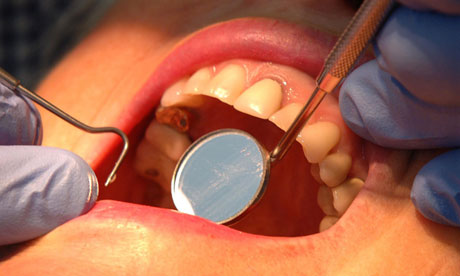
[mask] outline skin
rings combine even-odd
[[[292,237],[276,237],[248,234],[195,217],[183,215],[164,209],[109,200],[100,201],[89,213],[68,222],[43,237],[28,243],[0,248],[3,257],[0,270],[17,274],[69,274],[76,275],[120,273],[136,275],[152,274],[181,275],[197,274],[202,275],[294,275],[298,274],[323,275],[453,275],[460,270],[460,230],[432,223],[417,213],[409,198],[412,180],[422,165],[439,153],[430,151],[419,152],[393,151],[365,143],[365,151],[369,169],[365,186],[346,213],[333,228],[320,234]],[[158,65],[177,43],[192,32],[218,21],[248,16],[260,16],[288,20],[302,26],[312,26],[328,33],[338,34],[354,11],[341,1],[291,1],[290,6],[284,1],[219,1],[167,1],[121,1],[106,17],[98,28],[62,61],[45,80],[39,90],[43,96],[89,125],[118,124],[123,115],[123,107],[141,88]],[[106,138],[85,134],[42,111],[45,130],[44,144],[70,149],[82,156],[102,175],[112,165],[108,153],[95,150]],[[116,198],[117,193],[131,192],[134,199],[137,193],[120,185],[102,191],[101,198]],[[134,180],[138,178],[127,173]]]

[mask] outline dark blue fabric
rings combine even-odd
[[[19,79],[28,88],[34,89],[38,82],[55,63],[85,35],[96,22],[101,13],[109,7],[113,0],[80,0],[76,1],[58,0],[0,0],[0,66]]]

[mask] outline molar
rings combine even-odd
[[[243,67],[238,65],[230,64],[223,68],[209,83],[204,92],[204,94],[218,99],[227,104],[233,105],[235,101],[238,97],[243,91],[246,84],[246,72]]]
[[[331,149],[337,145],[340,139],[340,131],[337,125],[333,123],[329,122],[318,122],[313,124],[305,126],[300,133],[299,138],[300,143],[302,144],[305,156],[310,163],[318,163],[322,161],[326,156]]]
[[[319,183],[323,183],[322,179],[320,177],[320,169],[318,164],[311,164],[310,167],[310,172],[312,177]]]
[[[145,140],[149,142],[151,146],[157,150],[162,153],[170,159],[174,161],[178,161],[181,156],[185,151],[191,144],[189,137],[184,133],[179,132],[167,126],[168,125],[161,124],[153,120],[148,127],[145,133]]]
[[[354,199],[364,184],[363,180],[357,178],[353,178],[348,180],[336,187],[332,188],[333,202],[334,207],[337,211],[340,217],[342,216],[351,204]]]
[[[287,130],[295,119],[299,113],[303,106],[302,104],[298,103],[292,103],[285,106],[272,115],[269,119],[272,122],[277,126],[284,131],[288,131]]]
[[[139,175],[156,183],[166,192],[170,191],[171,179],[176,163],[163,153],[157,151],[154,146],[144,139],[140,143],[136,151],[136,156],[134,160],[133,166]]]
[[[234,108],[241,112],[251,115],[258,118],[267,119],[280,108],[281,104],[282,96],[282,89],[280,85],[275,81],[271,79],[264,79],[257,82],[242,93],[234,103]]]
[[[206,88],[209,83],[211,79],[211,74],[208,68],[202,68],[194,73],[189,79],[186,83],[184,89],[184,93],[189,94],[205,94],[206,92]]]
[[[197,108],[201,106],[203,102],[202,96],[198,95],[186,95],[184,87],[186,83],[186,79],[181,79],[168,88],[163,94],[161,101],[161,106],[168,107],[172,106],[193,107]]]
[[[325,157],[324,160],[319,163],[320,172],[320,177],[323,182],[330,187],[334,187],[338,185],[343,182],[346,178],[348,174],[352,164],[351,156],[345,153],[341,153],[337,152],[337,153],[330,154]]]
[[[320,185],[317,195],[317,201],[318,205],[325,214],[329,216],[337,216],[338,214],[333,205],[333,197],[331,189],[325,185]]]
[[[322,232],[328,229],[332,226],[337,222],[339,218],[334,216],[325,216],[321,221],[319,227],[319,231]]]

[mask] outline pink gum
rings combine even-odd
[[[261,79],[268,78],[275,80],[283,87],[283,94],[282,107],[292,103],[299,103],[303,104],[308,100],[316,85],[315,79],[311,76],[297,69],[288,66],[266,62],[242,59],[235,59],[226,61],[213,66],[209,66],[211,73],[211,77],[220,72],[226,65],[235,64],[242,66],[247,71],[246,89]],[[346,125],[341,116],[336,92],[332,94],[327,95],[307,124],[311,124],[322,121],[332,122],[338,126],[341,132],[341,138],[338,145],[330,152],[341,152],[349,154],[353,158],[352,168],[349,175],[352,177],[358,177],[365,180],[367,176],[367,163],[362,153],[363,142],[361,138],[354,134]]]

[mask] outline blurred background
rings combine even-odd
[[[24,86],[34,90],[38,83],[59,60],[67,52],[81,40],[97,23],[116,0],[0,0],[0,66],[20,80]]]

